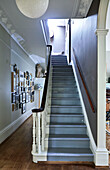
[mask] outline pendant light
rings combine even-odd
[[[21,13],[30,18],[38,18],[42,16],[46,11],[48,7],[49,1],[50,0],[16,0],[16,2],[17,6]]]

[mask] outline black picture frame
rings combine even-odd
[[[22,109],[22,103],[19,103],[19,109]]]
[[[11,98],[11,102],[14,103],[16,102],[16,98],[15,93],[12,93]]]
[[[26,95],[23,91],[22,96],[22,102],[25,102],[26,98]]]

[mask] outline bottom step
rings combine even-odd
[[[82,161],[88,162],[86,161],[91,162],[93,162],[93,155],[90,149],[84,148],[77,149],[75,148],[69,148],[71,149],[65,148],[59,148],[61,149],[57,148],[49,148],[48,151],[47,157],[47,161],[80,161],[84,162]]]

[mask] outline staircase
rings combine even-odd
[[[48,161],[80,161],[93,162],[93,154],[90,149],[90,143],[89,138],[86,133],[87,129],[85,124],[84,121],[84,115],[83,117],[82,109],[78,92],[72,68],[70,65],[68,65],[66,56],[61,55],[55,56],[54,54],[51,59],[52,79],[50,87],[51,87],[51,100],[49,100],[49,104],[50,112],[49,116],[50,120],[50,122],[48,118],[48,123],[46,127],[47,127],[49,131],[49,135],[47,134],[46,133],[45,143],[48,143],[47,160]]]

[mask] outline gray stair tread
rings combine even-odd
[[[65,63],[63,64],[61,63],[62,64],[58,63],[54,64],[56,63],[52,63],[52,66],[69,66]]]
[[[82,155],[85,156],[83,155],[87,156],[85,155],[92,156],[93,156],[93,154],[89,148],[79,148],[81,149],[77,148],[48,148],[48,155],[50,155],[50,154],[54,156],[54,155],[63,156],[80,156]]]
[[[52,76],[52,80],[54,77],[55,81],[56,79],[60,80],[58,79],[61,78],[65,80],[69,79],[71,80],[72,79],[75,81],[75,79],[74,75],[70,76],[72,75],[66,76],[59,75],[61,76],[55,75],[57,76],[53,75]],[[71,79],[70,79],[70,78],[71,78]]]
[[[63,69],[61,68],[65,69],[65,66],[67,68],[71,68],[72,70],[72,66],[67,65],[63,66],[65,65],[57,65],[59,66],[56,65],[52,67],[56,69],[56,68],[60,69],[58,68]]]
[[[78,95],[79,94],[78,91],[72,91],[74,92],[68,91],[62,91],[52,90],[52,94],[65,94],[70,95],[68,94],[74,95]]]
[[[61,97],[55,97],[53,96],[49,99],[51,100],[55,100],[66,101],[70,100],[68,101],[80,101],[80,98],[76,96],[77,97],[73,96],[75,97],[71,96],[73,97],[63,97],[65,98]]]
[[[57,90],[61,90],[59,89],[64,90],[62,89],[66,90],[64,89],[72,90],[76,90],[78,88],[73,86],[74,87],[69,87],[68,89],[68,86],[64,87],[53,87],[52,85],[52,90],[56,89]]]
[[[71,116],[69,117],[74,116],[85,116],[81,113],[51,113],[50,116],[65,116],[63,117],[67,116]]]
[[[56,70],[51,73],[54,74],[52,73],[56,74],[60,74],[61,73],[62,75],[63,72],[61,71],[56,71]],[[64,70],[64,72],[65,73],[69,73],[67,74],[72,73],[74,75],[73,71],[71,70],[68,71],[68,72]]]
[[[75,106],[76,108],[77,104],[72,104],[74,103],[70,104],[67,104],[67,107],[70,106],[68,107]],[[65,105],[66,104],[61,104],[58,106],[64,107]],[[80,107],[82,105],[78,106],[80,105],[77,106]]]
[[[51,100],[80,100],[80,98],[76,97],[52,97]]]
[[[89,140],[89,137],[85,134],[49,134],[49,137],[47,134],[47,138],[48,136],[50,141],[50,139],[55,139],[59,140],[63,138],[64,139],[71,140],[69,139],[73,139],[76,140],[74,139],[79,140],[77,139],[82,140]]]
[[[79,105],[80,106],[73,105],[69,106],[67,105],[61,106],[63,105],[53,105],[48,107],[55,107],[60,108],[58,107],[67,108],[78,108],[83,106]]]
[[[51,126],[62,127],[85,127],[87,126],[83,123],[59,123],[55,122],[57,123],[51,123],[51,121],[49,126],[53,127]]]

